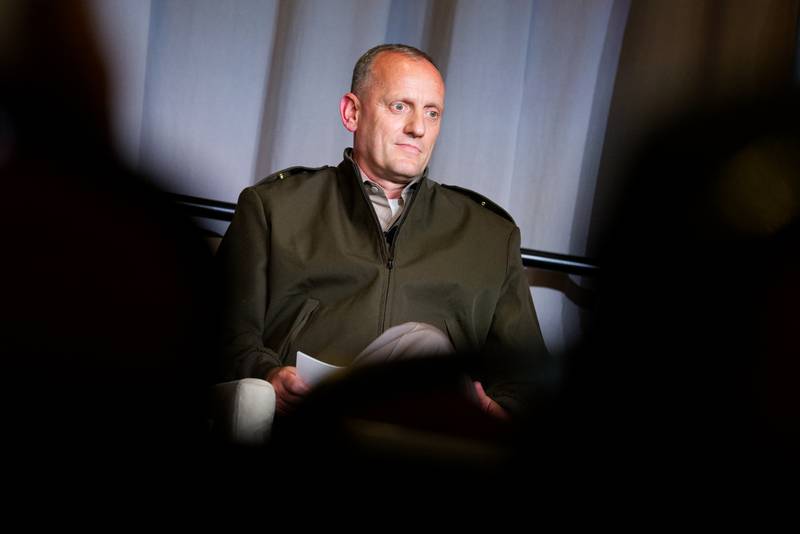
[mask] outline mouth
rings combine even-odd
[[[422,153],[422,149],[415,145],[403,143],[398,143],[397,146],[402,150],[414,155],[418,155]]]

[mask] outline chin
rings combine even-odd
[[[422,174],[424,167],[415,162],[414,164],[400,165],[397,166],[392,169],[395,175],[399,177],[403,177],[407,180],[410,180]]]
[[[400,180],[407,182],[420,175],[423,171],[409,171],[406,169],[401,170],[395,170],[395,176]]]

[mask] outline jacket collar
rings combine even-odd
[[[343,163],[347,162],[350,165],[346,165],[346,166],[354,178],[359,180],[359,184],[361,181],[361,177],[358,166],[355,162],[352,157],[353,149],[350,147],[344,149],[343,156],[344,160]],[[429,167],[426,167],[423,172],[418,182],[420,184],[425,183],[427,179]],[[340,167],[344,167],[344,165],[340,165]]]
[[[374,216],[373,210],[365,192],[358,167],[352,158],[352,148],[346,148],[343,155],[344,159],[337,167],[337,174],[339,182],[339,189],[343,206],[351,220],[358,220],[361,224],[372,225]],[[427,177],[428,169],[426,168],[416,186],[415,197],[425,197],[429,195],[428,191],[435,184]],[[418,203],[424,199],[418,198],[412,202]]]

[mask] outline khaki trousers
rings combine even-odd
[[[352,365],[376,364],[423,356],[438,356],[455,353],[455,351],[447,335],[437,328],[429,324],[414,322],[408,322],[390,328],[373,341],[360,353],[355,358]]]

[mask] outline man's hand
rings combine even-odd
[[[475,389],[480,406],[485,412],[492,416],[502,420],[510,420],[510,414],[501,406],[487,395],[484,390],[482,384],[478,381],[474,382]]]
[[[266,376],[266,380],[271,383],[274,389],[276,397],[276,412],[280,415],[287,415],[301,402],[303,398],[310,390],[309,386],[298,376],[296,367],[292,366],[285,366],[272,369]]]

